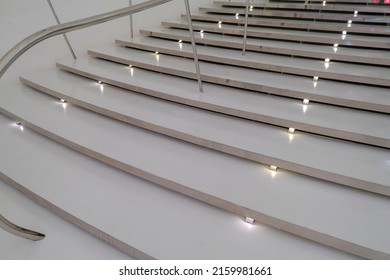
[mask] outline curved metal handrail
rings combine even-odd
[[[44,234],[27,229],[24,228],[16,225],[9,221],[3,216],[0,213],[0,227],[9,232],[17,236],[31,240],[35,241],[42,240],[45,236]]]
[[[68,32],[77,30],[109,21],[115,19],[130,15],[171,1],[173,0],[150,0],[148,1],[125,8],[120,9],[94,16],[50,27],[39,31],[27,37],[16,45],[0,59],[0,79],[9,67],[25,52],[33,46],[49,38],[57,35],[61,35]]]
[[[24,53],[29,49],[40,42],[57,35],[61,35],[71,31],[73,31],[95,25],[142,11],[171,1],[173,0],[151,0],[125,8],[120,9],[94,16],[50,27],[39,31],[27,37],[16,45],[0,59],[0,79],[10,66]],[[0,227],[9,232],[20,237],[21,237],[35,241],[43,239],[45,236],[44,234],[20,227],[7,220],[5,217],[0,214]]]

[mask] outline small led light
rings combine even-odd
[[[102,84],[103,82],[102,81],[98,81],[98,84]]]
[[[156,50],[155,55],[158,55],[160,53],[157,51]]]
[[[273,165],[270,165],[270,169],[273,171],[277,171],[278,167]]]
[[[288,133],[293,134],[294,134],[295,130],[295,128],[289,128],[288,131]]]
[[[62,103],[66,103],[66,100],[64,99],[60,99],[61,104]]]
[[[333,46],[334,48],[338,48],[339,44],[337,43],[336,42]]]
[[[250,6],[250,11],[253,11],[254,6]]]
[[[239,19],[239,13],[236,13],[235,16],[236,19]]]
[[[318,81],[319,77],[318,76],[314,76],[313,79],[313,81]]]
[[[245,218],[245,222],[249,224],[253,224],[255,220],[253,218],[247,217]]]
[[[134,65],[129,65],[130,70],[133,66]]]
[[[180,39],[178,42],[178,43],[182,43],[184,41]]]
[[[358,11],[356,9],[354,12],[354,17],[357,17],[358,13]]]
[[[204,30],[200,30],[200,33],[204,33]]]
[[[326,1],[323,1],[322,5],[323,3],[323,6],[326,6]]]
[[[343,30],[345,31],[342,31],[342,35],[347,35],[347,31]]]
[[[330,58],[326,58],[325,61],[325,63],[329,63],[330,62]]]
[[[303,99],[303,103],[304,105],[308,105],[310,101],[309,99]]]

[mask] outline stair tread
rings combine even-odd
[[[359,65],[359,67],[353,64],[342,62],[336,62],[332,63],[332,67],[325,69],[323,61],[301,58],[294,58],[270,54],[252,52],[246,52],[244,57],[241,51],[200,45],[196,47],[199,59],[211,62],[223,63],[246,67],[275,71],[300,75],[306,75],[312,77],[317,75],[320,79],[325,78],[378,85],[390,86],[390,68],[367,65]],[[180,43],[149,37],[135,37],[131,39],[118,39],[119,44],[132,47],[133,46],[146,49],[146,50],[163,52],[169,50],[169,54],[173,54],[180,56],[192,57],[192,45]]]
[[[374,34],[377,36],[388,36],[390,33],[390,28],[386,27],[370,26],[358,24],[352,24],[352,26],[348,28],[346,23],[320,22],[309,22],[304,20],[284,19],[283,20],[272,18],[248,18],[248,24],[253,25],[261,25],[278,27],[285,28],[293,28],[315,30],[328,31],[337,32],[335,31],[341,32],[345,30],[349,33],[370,34]],[[192,13],[191,16],[194,20],[209,20],[218,22],[219,21],[231,23],[241,24],[245,24],[245,18],[241,16],[238,20],[233,16],[220,15],[216,14]],[[186,17],[186,15],[182,15],[182,17]]]
[[[338,104],[350,107],[359,106],[360,102],[367,106],[372,106],[379,109],[383,107],[389,113],[390,97],[389,92],[387,88],[374,87],[361,85],[350,84],[341,82],[325,80],[320,81],[316,87],[314,87],[312,78],[302,77],[251,69],[244,69],[234,66],[223,65],[223,66],[201,61],[200,66],[203,80],[230,86],[255,90],[289,97],[293,97],[301,99],[307,98],[311,100],[334,104]],[[176,75],[184,75],[187,77],[196,78],[195,67],[193,60],[180,58],[167,55],[159,55],[157,58],[153,53],[133,49],[117,47],[108,47],[94,51],[90,50],[88,54],[114,60],[128,65],[130,64],[141,68],[146,67],[152,70]]]
[[[151,133],[95,114],[73,106],[67,107],[66,112],[50,98],[40,94],[24,93],[13,90],[1,95],[3,108],[28,121],[61,137],[117,160],[128,163],[151,174],[167,178],[172,182],[195,189],[212,197],[217,197],[241,205],[245,205],[246,209],[256,209],[279,219],[284,219],[290,222],[347,240],[377,251],[384,257],[389,256],[390,250],[388,239],[390,228],[385,217],[389,207],[388,198],[347,188],[284,171],[273,178],[267,169],[254,162],[243,160]],[[19,158],[13,155],[12,149],[6,149],[4,153],[12,155],[10,161],[3,161],[2,170]],[[50,157],[59,157],[52,149],[47,148]],[[351,232],[352,224],[362,229]],[[27,108],[20,104],[25,101],[32,106]],[[11,168],[12,178],[19,170]],[[60,199],[57,192],[53,190],[51,194]],[[143,239],[148,231],[142,231]],[[68,191],[72,198],[74,198],[74,193]],[[59,180],[68,187],[65,180]],[[99,179],[109,179],[103,175]],[[82,204],[85,209],[85,197]],[[98,214],[95,219],[101,220]],[[89,188],[96,184],[88,184]],[[348,226],[344,220],[349,220]],[[328,208],[331,200],[332,207]],[[21,153],[26,156],[30,153]],[[102,174],[94,171],[93,174]],[[365,207],[361,207],[364,201]],[[13,148],[16,143],[12,142]]]
[[[349,46],[361,46],[359,45],[390,49],[390,43],[387,37],[377,37],[349,34],[343,41],[340,34],[326,33],[322,32],[287,29],[248,26],[248,32],[250,36],[263,37],[271,39],[276,38],[276,39],[301,41],[326,43],[332,46],[337,42],[340,46],[344,45]],[[193,27],[198,30],[208,28],[208,30],[214,30],[212,32],[236,34],[243,34],[243,27],[231,24],[222,24],[220,29],[217,23],[215,23],[193,20]],[[188,29],[188,24],[187,20],[181,19],[176,19],[178,20],[163,21],[162,25],[167,27],[171,26],[175,27],[179,27]],[[384,54],[382,57],[386,57]]]
[[[320,61],[326,58],[333,60],[362,63],[367,63],[383,65],[389,61],[389,57],[386,51],[380,50],[365,50],[361,52],[353,49],[339,48],[337,52],[334,53],[333,46],[315,46],[308,44],[303,44],[288,42],[282,42],[274,40],[266,40],[255,38],[248,38],[247,41],[246,49],[252,51],[273,53],[285,55],[305,57],[316,59]],[[208,45],[212,45],[221,46],[229,48],[234,48],[242,50],[243,46],[243,39],[235,36],[209,33],[204,33],[201,35],[196,31],[195,36],[197,43],[202,43]],[[177,38],[188,40],[190,39],[188,30],[160,28],[152,28],[154,29],[141,30],[141,34],[153,34],[150,36],[155,36],[158,34],[167,38],[171,36],[177,40]]]
[[[109,78],[120,83],[127,83],[140,90],[146,87],[154,92],[160,93],[159,98],[164,95],[166,99],[177,102],[181,99],[184,99],[183,103],[219,112],[261,121],[268,121],[272,124],[288,127],[293,127],[299,130],[307,130],[312,132],[325,134],[329,133],[335,137],[344,137],[348,139],[346,133],[350,133],[355,141],[360,140],[354,135],[361,135],[361,140],[383,145],[389,149],[390,129],[385,129],[389,124],[389,119],[387,115],[364,111],[312,103],[306,111],[302,110],[304,107],[295,101],[275,96],[261,95],[243,90],[231,89],[222,86],[209,84],[204,84],[204,94],[198,92],[193,82],[176,77],[167,75],[163,77],[157,73],[137,68],[137,79],[128,79],[128,70],[121,67],[116,67],[104,61],[97,61],[98,66],[101,62],[104,67],[109,67],[113,74]],[[30,85],[35,85],[46,87],[58,88],[60,82],[65,89],[68,78],[72,84],[73,75],[69,76],[66,72],[60,71],[52,72],[48,71],[45,75],[51,79],[44,78],[42,74],[31,73],[23,75],[23,80],[28,80]],[[88,71],[94,74],[95,67],[91,64]],[[80,96],[72,95],[72,98],[81,98]],[[166,86],[160,87],[163,80]],[[145,95],[149,92],[141,90]]]
[[[353,25],[357,24],[360,28],[364,27],[371,30],[374,27],[365,23],[373,23],[386,24],[390,22],[390,19],[383,16],[377,15],[364,15],[358,14],[355,18],[353,13],[345,14],[347,13],[330,13],[326,11],[321,11],[321,13],[310,11],[293,11],[279,10],[273,9],[267,5],[265,10],[255,9],[249,12],[249,16],[262,16],[276,18],[282,18],[283,20],[286,18],[296,18],[300,20],[304,19],[311,20],[326,20],[345,21],[345,27],[347,28],[347,20],[353,20],[352,26]],[[234,15],[239,12],[240,16],[245,16],[245,7],[234,7],[210,6],[208,7],[200,7],[199,10],[201,12],[220,14],[229,14]],[[374,28],[381,28],[381,25],[376,25]],[[323,24],[327,24],[330,22],[324,21]],[[386,31],[386,26],[384,30]]]
[[[325,6],[321,3],[323,1],[318,1],[318,3],[288,3],[290,1],[280,1],[281,3],[275,3],[271,2],[263,3],[258,3],[254,2],[250,5],[256,8],[265,8],[292,9],[310,10],[333,11],[345,11],[354,12],[356,9],[360,12],[367,12],[372,13],[385,14],[390,12],[390,8],[383,6],[357,6],[345,5],[332,2],[328,1]],[[245,7],[245,2],[233,1],[214,1],[213,3],[216,5],[231,6],[241,6]],[[284,4],[283,2],[288,2]]]
[[[2,143],[4,148],[1,152],[1,171],[43,198],[80,219],[119,240],[155,258],[162,259],[264,259],[324,258],[353,259],[357,257],[331,248],[272,228],[259,223],[249,229],[238,216],[167,190],[133,176],[129,175],[70,150],[27,129],[21,134],[13,128],[10,129],[10,120],[0,116]],[[10,163],[23,161],[23,164],[18,164],[18,169],[12,168]],[[14,149],[17,144],[20,149]],[[43,181],[42,174],[46,174]]]

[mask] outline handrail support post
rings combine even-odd
[[[63,36],[68,47],[74,59],[78,59],[77,58],[73,49],[66,35],[67,34],[63,34]],[[54,16],[57,23],[57,24],[61,24],[53,6],[51,2],[51,0],[47,0],[49,6]]]
[[[194,59],[196,68],[196,72],[198,81],[198,84],[200,92],[203,92],[203,87],[201,79],[199,62],[198,57],[196,46],[195,38],[193,28],[191,15],[189,2],[188,0],[184,0],[186,9],[188,23],[192,46]]]
[[[243,41],[243,46],[242,55],[245,55],[246,50],[247,34],[248,25],[249,9],[249,0],[246,0],[246,4],[245,17],[244,36]]]

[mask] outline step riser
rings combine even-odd
[[[390,113],[390,107],[385,105],[352,100],[347,100],[339,98],[312,94],[308,92],[303,93],[303,92],[268,86],[239,81],[206,75],[201,73],[201,77],[202,81],[227,86],[260,92],[299,99],[301,100],[306,99],[323,103],[347,107],[379,112]],[[131,60],[114,57],[110,55],[102,54],[91,51],[87,52],[92,56],[98,57],[125,65],[131,65],[153,71],[196,80],[197,76],[195,72],[190,72],[174,69],[152,65]]]
[[[390,140],[361,134],[349,133],[345,131],[316,126],[287,120],[288,119],[278,119],[264,115],[252,114],[250,112],[235,110],[231,108],[219,106],[201,102],[197,102],[193,100],[175,98],[175,96],[169,96],[160,92],[152,92],[145,88],[135,87],[129,84],[124,88],[131,90],[136,90],[140,93],[151,96],[191,106],[216,112],[237,117],[261,122],[283,127],[288,128],[293,127],[298,130],[340,139],[352,141],[386,148],[390,148]],[[106,116],[144,128],[146,128],[165,135],[174,136],[174,133],[166,129],[120,114],[114,112],[100,107],[94,106],[88,103],[64,95],[59,92],[51,90],[45,87],[20,77],[21,82],[29,86],[59,99],[64,99],[71,103]],[[112,80],[108,83],[118,87],[118,82]],[[92,76],[87,77],[93,79],[99,78],[104,80],[104,77]]]
[[[384,64],[383,60],[374,58],[359,57],[347,55],[339,55],[336,53],[329,54],[325,54],[320,52],[315,52],[303,51],[281,48],[269,47],[258,45],[253,45],[247,42],[246,50],[251,51],[294,56],[301,57],[320,59],[330,58],[332,60],[349,62],[370,64],[386,66],[389,64]],[[196,43],[207,45],[229,48],[234,49],[242,50],[243,46],[243,43],[228,42],[222,41],[218,41],[211,39],[207,39],[207,35],[203,38],[195,38]],[[177,40],[183,40],[183,42],[190,43],[190,36],[184,36],[161,34],[156,32],[141,30],[139,32],[143,35],[166,39]]]
[[[364,24],[371,23],[370,19],[371,20],[376,18],[376,16],[367,16],[369,15],[353,17],[353,14],[333,14],[325,12],[321,13],[309,11],[288,11],[269,9],[259,10],[261,9],[254,9],[253,11],[249,11],[249,16],[261,17],[280,18],[281,20],[286,19],[297,19],[301,20],[302,19],[314,21],[318,20],[321,21],[323,20],[325,24],[328,22],[341,22],[345,24],[348,20],[353,19],[353,23]],[[233,17],[237,13],[244,17],[245,13],[245,9],[241,8],[231,8],[215,7],[209,8],[199,8],[199,11],[207,13],[218,14],[228,14]],[[380,22],[375,22],[377,26],[385,26],[389,23],[385,18],[382,17]]]
[[[390,86],[390,79],[383,79],[351,75],[347,74],[333,73],[326,71],[314,71],[309,69],[305,69],[283,66],[277,66],[270,64],[264,64],[260,63],[227,58],[208,55],[204,55],[198,52],[198,58],[204,61],[243,67],[261,70],[298,75],[307,76],[309,77],[318,76],[322,78],[327,79],[350,82],[381,86]],[[174,51],[170,49],[153,46],[149,46],[116,40],[117,45],[125,47],[129,47],[144,50],[153,51],[157,51],[160,53],[189,58],[193,58],[193,54],[190,52],[178,51],[180,50]]]
[[[153,260],[154,258],[143,252],[129,245],[89,224],[64,210],[45,199],[34,193],[24,186],[20,184],[2,172],[0,170],[0,179],[20,192],[27,197],[48,210],[66,221],[72,224],[88,233],[112,246],[122,252],[128,255],[138,259],[149,260]]]
[[[126,164],[73,142],[35,125],[24,119],[14,114],[7,111],[3,108],[0,108],[0,112],[4,115],[12,119],[17,120],[22,122],[24,126],[44,136],[78,152],[102,162],[108,165],[161,186],[179,193],[241,216],[246,217],[251,217],[263,224],[276,228],[313,241],[359,256],[370,259],[390,259],[390,255],[325,234],[284,221],[241,206],[182,185],[165,178],[160,177],[149,173],[132,166]],[[130,250],[119,248],[127,253]],[[139,254],[134,254],[136,258],[140,258]],[[146,258],[143,252],[141,258]],[[99,232],[99,235],[106,235],[103,233]],[[114,242],[109,239],[112,237],[108,237],[109,242]],[[91,230],[87,226],[85,230]]]
[[[342,31],[347,29],[346,24],[342,24],[330,25],[315,23],[306,23],[286,22],[280,21],[276,22],[268,21],[265,19],[262,20],[248,19],[248,24],[250,25],[262,27],[263,26],[281,28],[285,28],[298,29],[310,31],[322,31],[339,32],[341,36]],[[214,22],[218,23],[220,21],[227,23],[244,25],[245,21],[244,17],[240,17],[240,19],[236,19],[232,16],[230,17],[214,15],[201,15],[203,16],[195,15],[191,15],[192,19],[196,20]],[[370,28],[360,28],[352,26],[351,28],[348,28],[348,33],[352,34],[367,35],[388,36],[390,32],[384,32],[385,28],[374,31]],[[186,19],[186,15],[182,15],[182,18]]]

